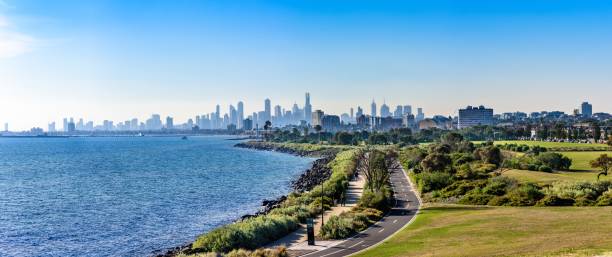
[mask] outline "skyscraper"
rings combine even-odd
[[[592,115],[592,105],[587,102],[583,102],[581,105],[581,113],[583,117],[590,118]]]
[[[354,120],[354,110],[351,106],[350,111],[349,115],[351,115],[349,117],[351,121]]]
[[[214,124],[214,129],[218,129],[222,127],[222,124],[220,110],[220,105],[217,104],[216,107]]]
[[[274,108],[274,117],[277,122],[280,121],[281,121],[282,117],[282,112],[281,107],[280,105],[276,105]]]
[[[390,108],[384,103],[383,104],[381,107],[380,112],[381,117],[387,117],[391,116]]]
[[[421,108],[417,108],[417,113],[416,118],[417,122],[422,120],[426,117],[425,116],[423,112],[423,109]]]
[[[230,105],[229,108],[229,124],[226,124],[228,125],[230,124],[237,125],[238,121],[238,117],[236,108],[232,105]]]
[[[319,126],[323,126],[322,121],[324,114],[324,112],[320,110],[317,110],[312,113],[312,125],[313,127],[319,125]]]
[[[305,119],[307,123],[311,123],[312,115],[312,107],[310,101],[310,94],[307,92],[305,95],[304,115],[304,121]]]
[[[393,114],[394,117],[397,118],[402,118],[403,114],[403,107],[401,105],[397,105],[395,110]]]
[[[52,122],[48,124],[48,132],[56,132],[55,124],[57,123],[54,122]]]
[[[357,118],[363,115],[363,109],[359,106],[357,107],[356,118]]]
[[[267,121],[271,121],[271,103],[270,99],[266,98],[264,102],[265,105],[264,112],[263,122]]]
[[[405,105],[403,108],[403,114],[412,114],[412,109],[411,105]]]
[[[377,115],[377,110],[375,101],[373,100],[371,104],[371,115],[372,117],[376,117]]]
[[[237,105],[237,109],[238,121],[237,128],[242,129],[244,126],[243,121],[244,123],[244,105],[242,101],[239,101]]]
[[[458,126],[459,129],[480,125],[493,125],[493,109],[482,106],[476,107],[469,106],[465,109],[459,109]]]
[[[166,119],[166,129],[173,129],[174,127],[173,122],[173,118],[169,116],[167,116]]]

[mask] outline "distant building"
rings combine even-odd
[[[435,120],[431,119],[427,118],[429,119],[424,119],[418,122],[418,129],[420,130],[436,128],[440,128],[439,127]]]
[[[8,132],[9,128],[9,124],[7,123],[5,123],[4,126],[4,131],[7,132]]]
[[[266,120],[267,121],[271,121],[271,103],[270,99],[265,99],[264,104],[265,104],[264,109],[264,114],[265,112],[262,122],[263,120],[262,124],[264,124]]]
[[[465,109],[459,109],[458,128],[460,129],[480,125],[493,125],[493,109],[489,108],[484,108],[486,107],[482,106],[476,107],[469,106]]]
[[[416,121],[418,122],[424,119],[425,119],[425,114],[423,113],[423,109],[421,108],[417,108],[417,110]]]
[[[375,101],[373,100],[371,104],[371,117],[376,117],[377,115],[377,107]]]
[[[380,116],[384,118],[387,117],[391,116],[390,108],[385,104],[383,104],[380,109]]]
[[[402,126],[408,128],[413,129],[417,128],[416,123],[415,116],[411,114],[404,114],[402,120]]]
[[[246,130],[246,131],[254,129],[253,128],[253,120],[248,118],[244,120],[243,121],[243,127],[242,129]]]
[[[312,115],[312,106],[310,102],[310,93],[306,93],[305,96],[304,115],[304,119],[307,123],[311,123]]]
[[[54,122],[52,122],[48,124],[48,132],[56,132],[56,123]]]
[[[323,115],[321,121],[323,129],[329,131],[334,131],[340,128],[340,117],[336,115]]]
[[[173,119],[173,118],[169,116],[167,117],[166,118],[166,129],[172,129],[174,128]]]
[[[593,112],[592,111],[592,105],[587,102],[583,102],[581,105],[581,113],[583,117],[589,118],[591,117]]]
[[[313,127],[319,125],[319,126],[323,126],[322,121],[324,114],[324,112],[320,110],[315,110],[317,111],[312,112],[312,125]]]

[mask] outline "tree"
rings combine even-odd
[[[366,179],[366,189],[368,189],[372,192],[379,192],[384,186],[388,180],[390,175],[384,153],[380,151],[376,150],[366,150],[366,152],[361,156],[360,160],[360,164],[358,167],[359,173],[364,175]]]
[[[597,178],[598,182],[601,175],[607,176],[609,171],[612,166],[612,157],[610,157],[606,154],[601,154],[597,159],[590,161],[590,164],[592,168],[598,168],[602,170],[602,172],[598,173]]]
[[[502,160],[502,157],[500,149],[498,147],[491,145],[483,147],[482,147],[475,150],[474,155],[475,158],[483,161],[487,163],[494,164],[499,166]]]
[[[268,120],[267,122],[266,120],[264,127],[265,133],[265,137],[266,141],[268,141],[269,133],[269,131],[272,127],[272,123]]]
[[[315,125],[314,128],[315,130],[318,134],[318,140],[319,144],[321,140],[321,133],[320,133],[322,129],[322,126],[320,125]]]
[[[612,135],[609,135],[608,137],[607,144],[610,146],[612,146]]]
[[[452,160],[449,155],[435,152],[428,155],[421,162],[421,167],[422,167],[424,171],[432,172],[434,171],[438,171],[442,172],[447,170],[450,165],[452,164]]]

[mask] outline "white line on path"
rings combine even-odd
[[[394,224],[397,223],[398,220],[397,219],[393,221]]]
[[[385,228],[381,229],[378,233],[380,233],[384,231],[386,229],[383,229]]]

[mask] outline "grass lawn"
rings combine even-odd
[[[596,181],[598,172],[592,171],[557,171],[549,173],[545,172],[536,171],[522,170],[510,169],[512,170],[507,170],[502,173],[505,176],[510,177],[522,182],[531,182],[541,184],[551,184],[556,181],[569,182],[589,181],[593,182]],[[612,180],[612,176],[601,176],[600,179],[603,180]]]
[[[581,149],[585,149],[596,148],[596,150],[603,150],[610,149],[609,145],[603,144],[592,144],[578,143],[556,142],[552,142],[532,141],[524,140],[526,141],[517,140],[515,141],[495,141],[494,144],[496,145],[513,144],[522,145],[535,146],[535,145],[547,148],[557,149],[561,149],[565,148],[569,149],[572,148]],[[477,141],[476,141],[473,143],[482,143]]]
[[[601,254],[608,256],[612,254],[612,238],[609,233],[612,226],[612,207],[488,207],[445,205],[431,205],[424,208],[413,223],[390,239],[378,246],[355,256],[364,257],[403,256],[591,256]]]
[[[612,156],[612,151],[588,151],[582,152],[559,152],[573,160],[570,169],[575,170],[583,170],[581,171],[590,170],[595,170],[590,166],[589,162],[597,158],[602,154],[607,154],[608,156]]]

